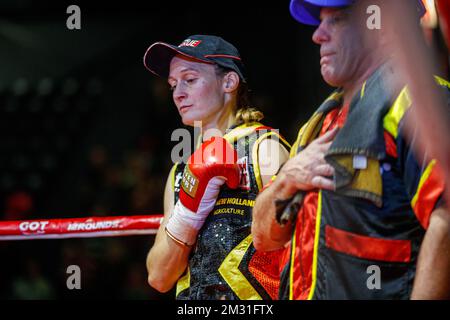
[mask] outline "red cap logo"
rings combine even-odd
[[[179,46],[180,47],[185,47],[183,46],[192,47],[196,47],[203,41],[199,40],[195,40],[187,39],[183,41]]]

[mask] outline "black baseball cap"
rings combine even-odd
[[[151,45],[147,50],[143,59],[144,65],[148,70],[157,75],[166,78],[168,77],[170,68],[170,62],[175,55],[179,54],[207,63],[216,64],[222,67],[235,71],[239,76],[243,82],[246,82],[245,71],[239,52],[232,44],[217,36],[209,35],[191,35],[178,46],[162,42],[157,42]]]

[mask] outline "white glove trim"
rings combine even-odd
[[[194,212],[187,208],[179,200],[175,205],[173,212],[166,226],[167,231],[170,233],[169,237],[172,236],[181,242],[189,246],[193,245],[196,241],[198,232],[202,227],[207,217],[214,207],[219,192],[221,187],[224,183],[226,179],[219,177],[214,177],[209,181],[199,205],[197,212]]]

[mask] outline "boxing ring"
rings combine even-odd
[[[120,216],[100,217],[71,218],[51,219],[43,219],[8,221],[0,221],[0,241],[15,240],[56,239],[79,238],[114,237],[136,235],[152,235],[156,234],[164,215],[156,215]]]

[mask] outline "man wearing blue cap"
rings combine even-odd
[[[412,102],[398,70],[384,49],[389,40],[380,30],[373,31],[366,27],[367,7],[378,0],[291,0],[290,13],[300,23],[317,26],[312,40],[320,46],[320,62],[322,78],[330,85],[337,88],[324,102],[301,129],[291,152],[291,159],[287,161],[273,182],[258,196],[253,212],[252,232],[256,249],[268,251],[286,247],[286,262],[281,275],[280,299],[433,299],[450,298],[450,216],[443,197],[445,186],[441,171],[437,162],[414,150],[411,146],[418,132],[408,132],[405,123]],[[450,84],[441,78],[436,78],[448,95]],[[424,12],[422,2],[416,2],[419,18]]]

